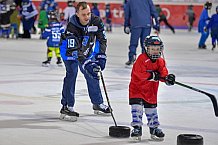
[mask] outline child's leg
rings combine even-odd
[[[60,52],[60,51],[59,47],[55,47],[54,51],[55,49],[55,54],[57,58],[60,58],[61,57]]]
[[[163,138],[165,135],[162,131],[162,130],[157,127],[160,125],[158,118],[157,109],[158,108],[145,108],[145,112],[147,119],[148,123],[147,124],[150,130],[151,137],[152,139],[163,140]]]
[[[3,37],[8,38],[9,38],[10,32],[11,27],[9,26],[10,27],[6,26],[8,27],[4,27],[2,33],[3,33]]]
[[[42,66],[47,66],[45,67],[49,66],[53,55],[52,52],[54,49],[53,47],[48,47],[47,50],[47,60],[42,62]]]
[[[145,112],[147,119],[148,123],[147,121],[147,125],[151,128],[154,128],[159,126],[160,123],[159,123],[158,119],[157,108],[145,108]]]
[[[18,26],[15,22],[14,24],[14,33],[16,38],[18,38]]]
[[[143,124],[142,120],[143,112],[143,106],[139,104],[135,104],[131,105],[132,120],[131,125],[132,126],[142,126]]]
[[[131,133],[131,137],[135,138],[137,140],[141,140],[141,138],[140,138],[142,135],[142,127],[141,127],[143,124],[142,120],[143,114],[143,106],[139,104],[135,104],[131,105],[132,120],[131,125],[134,128]]]
[[[55,53],[57,58],[57,62],[55,63],[59,66],[62,66],[61,55],[60,56],[60,51],[59,47],[56,47],[55,49]]]

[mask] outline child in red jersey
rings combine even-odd
[[[171,74],[168,74],[168,71],[166,67],[165,60],[161,56],[163,49],[163,43],[158,36],[147,36],[144,42],[145,49],[145,53],[140,54],[137,59],[133,66],[131,76],[131,81],[129,85],[129,103],[131,106],[132,120],[131,125],[134,129],[132,130],[131,137],[135,138],[140,140],[142,135],[142,128],[143,122],[142,124],[143,107],[147,118],[147,124],[150,130],[151,137],[152,139],[163,140],[165,135],[162,130],[158,128],[159,124],[157,110],[157,94],[159,83],[159,81],[165,82],[168,85],[174,85],[175,81],[175,75]]]

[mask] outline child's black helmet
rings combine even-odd
[[[204,4],[204,8],[208,10],[210,10],[212,7],[212,3],[208,1]]]
[[[158,59],[160,56],[161,58],[161,54],[163,50],[163,43],[159,37],[157,36],[147,36],[144,41],[145,52],[146,52],[149,57],[153,60]],[[153,50],[150,50],[151,45],[152,46],[159,46],[159,52],[158,54],[154,54],[150,52]]]
[[[75,2],[75,0],[68,0],[67,3],[68,6],[71,7],[72,7]]]
[[[48,14],[49,21],[58,21],[57,15],[58,17],[58,15],[56,11],[49,11]]]

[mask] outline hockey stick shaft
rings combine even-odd
[[[109,99],[107,92],[105,83],[102,72],[100,70],[100,78],[101,78],[104,90],[107,102],[110,109],[110,112],[115,125],[116,127],[117,125],[117,124],[115,120],[115,118],[113,114],[112,110]]]
[[[216,118],[217,116],[218,118],[218,109],[217,100],[215,96],[211,94],[206,92],[193,87],[187,85],[180,82],[175,81],[175,84],[179,85],[192,90],[202,93],[206,95],[211,99],[213,106]]]

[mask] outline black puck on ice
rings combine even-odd
[[[109,136],[113,137],[122,138],[128,138],[130,135],[130,128],[126,126],[110,126],[109,129]]]
[[[203,137],[199,135],[193,134],[181,134],[177,136],[177,145],[203,145]]]

